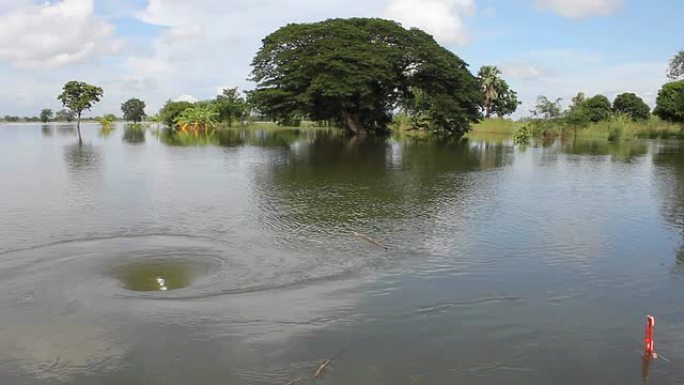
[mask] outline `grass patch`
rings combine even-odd
[[[489,118],[483,120],[480,122],[471,126],[471,130],[468,135],[494,134],[501,135],[513,135],[517,129],[521,127],[522,123],[507,119]]]

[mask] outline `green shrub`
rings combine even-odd
[[[655,114],[664,120],[673,122],[684,123],[684,80],[666,83],[659,92],[656,103]]]
[[[527,125],[523,125],[517,130],[516,131],[513,136],[513,142],[516,144],[522,145],[529,144],[530,141],[533,136],[532,132]]]

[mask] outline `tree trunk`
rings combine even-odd
[[[82,145],[82,140],[80,128],[81,112],[79,111],[77,115],[77,129],[79,141],[79,146]]]
[[[365,129],[360,121],[359,113],[351,113],[348,111],[343,111],[342,113],[346,127],[350,131],[355,135],[360,135],[364,136],[367,134],[367,130]]]

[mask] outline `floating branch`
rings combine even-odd
[[[320,365],[314,374],[313,378],[316,379],[320,378],[322,376],[323,372],[326,368],[331,362],[331,360],[326,360]]]
[[[359,233],[355,231],[352,231],[353,235],[367,241],[368,242],[386,250],[390,250],[388,249],[390,248],[381,242],[363,234]]]

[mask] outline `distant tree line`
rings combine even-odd
[[[336,125],[353,134],[385,133],[390,123],[401,116],[410,126],[436,133],[460,136],[469,130],[469,124],[494,115],[503,117],[514,113],[520,104],[517,94],[501,76],[502,72],[496,66],[482,66],[475,77],[469,72],[468,65],[453,53],[437,44],[431,36],[418,29],[407,30],[397,23],[380,19],[352,18],[348,19],[332,19],[317,23],[290,24],[268,35],[253,60],[251,78],[257,84],[254,90],[242,93],[236,88],[225,89],[213,99],[193,102],[169,100],[151,120],[179,131],[197,134],[210,132],[219,124],[244,123],[257,116],[285,125],[298,125],[304,119],[323,125]],[[570,106],[564,110],[561,105],[562,100],[539,96],[530,113],[539,121],[561,121],[576,128],[620,116],[636,121],[648,119],[653,114],[667,121],[684,123],[684,50],[670,59],[667,75],[672,80],[659,91],[654,111],[635,93],[621,93],[611,102],[604,94],[587,97],[581,92],[574,97]],[[80,126],[83,112],[90,110],[104,95],[102,88],[79,81],[66,82],[58,98],[65,108],[56,112],[44,108],[38,117],[23,117],[27,121],[76,121],[81,143]],[[137,123],[146,118],[144,100],[131,98],[120,105],[124,120]],[[108,115],[98,119],[103,124],[111,124],[116,118]],[[21,117],[5,116],[5,121],[21,121]]]

